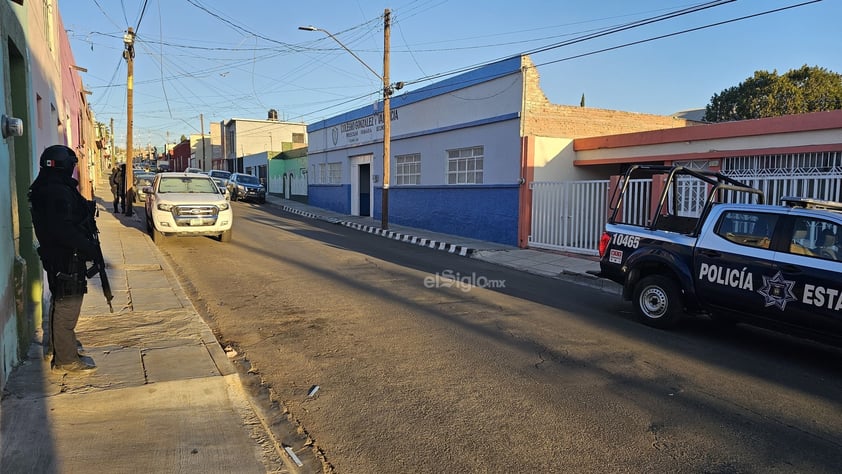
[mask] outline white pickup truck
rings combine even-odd
[[[145,194],[146,228],[157,245],[167,236],[213,236],[222,242],[229,242],[232,236],[233,214],[230,204],[226,197],[226,191],[218,187],[211,177],[202,173],[166,172],[157,174],[151,186],[142,188]]]

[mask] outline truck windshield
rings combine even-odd
[[[260,183],[257,177],[256,177],[249,175],[243,175],[238,178],[238,181],[244,184],[250,184],[259,185]]]
[[[180,178],[162,178],[158,191],[161,193],[216,193],[216,188],[210,179],[199,178],[199,179],[178,177]]]

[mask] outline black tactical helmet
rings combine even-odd
[[[40,158],[40,166],[43,168],[49,168],[61,170],[67,170],[72,171],[78,161],[76,154],[71,148],[63,145],[52,145],[44,150]]]

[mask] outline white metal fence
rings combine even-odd
[[[842,174],[829,174],[817,176],[773,177],[735,178],[742,182],[764,191],[766,203],[771,204],[779,204],[781,197],[792,196],[839,202],[842,201]]]
[[[546,182],[530,182],[532,193],[532,221],[529,247],[569,251],[594,255],[598,254],[598,242],[606,220],[607,207],[606,202],[608,180],[592,181]]]
[[[607,205],[608,179],[593,181],[537,182],[529,183],[532,194],[532,220],[529,247],[567,251],[589,255],[597,255],[599,239],[607,219]],[[736,177],[740,181],[764,191],[767,204],[779,204],[782,197],[794,196],[833,201],[842,201],[842,174],[826,174],[810,176],[784,176]],[[651,192],[651,182],[645,178],[631,181],[629,190],[623,205],[623,221],[644,225],[649,219]],[[680,200],[682,215],[692,215],[699,202],[697,189],[686,189],[684,193],[687,197]]]

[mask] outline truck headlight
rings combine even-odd
[[[217,203],[217,207],[218,207],[220,211],[224,211],[228,209],[229,209],[230,205],[226,202],[218,204]]]
[[[158,203],[157,205],[157,209],[163,211],[169,212],[172,210],[173,206],[172,204],[166,203]]]

